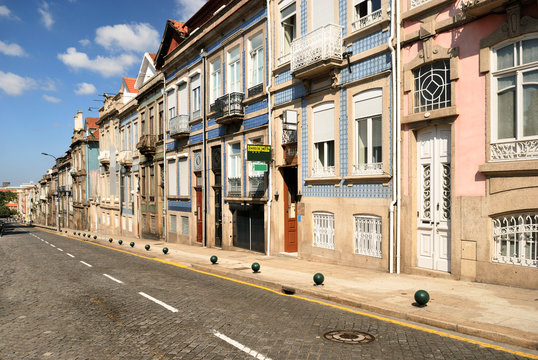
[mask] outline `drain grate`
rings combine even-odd
[[[375,338],[373,335],[363,332],[352,330],[349,331],[345,330],[334,330],[324,334],[324,338],[328,340],[340,343],[351,344],[362,344],[371,342],[375,340]]]

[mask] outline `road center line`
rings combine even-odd
[[[148,295],[142,292],[139,292],[139,294],[156,303],[160,305],[173,312],[178,312],[178,309],[175,308],[163,302]]]
[[[75,257],[75,256],[69,253],[66,253],[67,255],[73,258]]]
[[[50,246],[55,248],[56,246],[52,244],[49,244]]]
[[[115,278],[107,274],[102,274],[106,277],[118,283],[123,284],[123,282],[122,281]]]
[[[87,263],[83,261],[81,261],[79,262],[89,267],[92,267],[92,265]]]
[[[62,251],[63,253],[63,251],[61,248],[57,248],[58,251]]]
[[[217,337],[231,345],[255,358],[259,359],[260,360],[271,360],[271,358],[257,352],[258,351],[253,350],[246,346],[234,340],[219,332],[215,330],[213,330],[213,334]]]

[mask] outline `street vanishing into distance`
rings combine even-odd
[[[390,323],[295,297],[279,295],[263,289],[147,259],[39,229],[13,224],[6,224],[0,243],[0,359],[297,359],[520,359],[525,358],[515,354]]]

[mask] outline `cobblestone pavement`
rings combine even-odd
[[[302,300],[149,260],[30,228],[10,228],[0,240],[0,359],[287,359],[505,359],[522,358],[512,354],[404,327]],[[352,345],[325,340],[323,334],[333,330],[355,330],[369,333],[375,337],[374,342]]]

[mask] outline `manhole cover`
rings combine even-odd
[[[334,330],[324,334],[324,338],[328,340],[340,343],[351,344],[359,344],[368,343],[376,339],[373,335],[363,332],[353,330],[349,331],[341,330]]]

